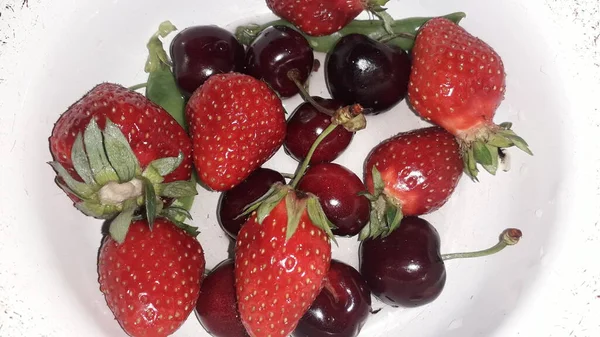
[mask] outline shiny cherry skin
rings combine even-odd
[[[326,216],[336,227],[333,231],[334,234],[340,236],[353,236],[359,233],[364,226],[369,222],[370,210],[370,203],[368,199],[358,193],[366,191],[366,187],[357,175],[341,165],[334,163],[324,163],[310,166],[299,182],[297,188],[302,191],[311,193],[317,196]]]
[[[388,236],[384,238],[370,239],[363,241],[360,247],[360,272],[374,294],[385,303],[392,306],[415,307],[426,304],[436,299],[443,290],[446,280],[446,274],[445,265],[440,254],[440,240],[437,231],[429,222],[417,217],[405,217],[398,228]]]
[[[242,182],[231,189],[222,193],[217,207],[218,220],[222,228],[230,237],[235,239],[241,227],[250,215],[238,218],[237,217],[243,213],[245,207],[257,200],[265,194],[275,182],[285,183],[285,179],[279,172],[265,168],[259,168],[253,172]]]
[[[317,138],[331,123],[331,117],[326,114],[319,111],[309,102],[304,102],[297,107],[287,121],[287,127],[286,136],[284,142],[284,148],[288,154],[298,161],[302,161],[307,155],[311,146]],[[319,145],[310,160],[310,164],[334,161],[348,147],[355,133],[346,130],[343,126],[338,126],[335,130],[326,137]],[[320,105],[332,111],[334,111],[342,107],[342,103],[334,100],[321,98],[316,96],[312,98]]]
[[[283,98],[290,97],[298,93],[299,89],[293,81],[288,78],[288,71],[295,69],[299,70],[297,79],[302,83],[305,83],[314,65],[314,56],[313,51],[305,37],[297,31],[289,27],[283,26],[272,26],[262,31],[249,46],[246,55],[246,72],[253,77],[264,80],[267,84]]]
[[[211,76],[218,73],[237,72],[242,72],[244,68],[245,51],[243,45],[239,43],[233,34],[222,28],[211,25],[188,27],[177,34],[171,43],[170,52],[173,65],[173,71],[178,85],[183,94],[188,97]]]
[[[406,96],[411,68],[411,62],[408,54],[399,48],[381,43],[361,34],[350,34],[341,38],[328,55],[325,62],[325,73],[326,83],[332,97],[341,101],[346,105],[358,103],[364,107],[372,109],[370,114],[377,114],[388,110],[400,102]]]
[[[311,306],[301,319],[293,334],[294,337],[357,337],[371,312],[371,300],[370,291],[366,283],[356,269],[339,261],[332,260],[330,268],[324,281],[324,287]]]
[[[198,319],[204,328],[214,337],[249,337],[241,321],[237,308],[234,274],[234,261],[230,259],[222,262],[212,270],[208,276],[206,276],[202,284],[198,300],[196,306],[196,314]]]

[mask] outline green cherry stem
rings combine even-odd
[[[309,165],[311,159],[316,149],[325,138],[332,132],[333,132],[338,125],[332,123],[320,134],[312,145],[306,157],[301,164],[298,169],[294,177],[294,178],[290,184],[291,187],[296,188],[299,181],[304,174]]]
[[[128,89],[133,91],[144,88],[147,86],[147,83],[141,83],[128,87]]]
[[[522,236],[521,230],[514,228],[508,228],[502,232],[499,242],[495,245],[487,249],[478,251],[470,252],[457,253],[443,254],[441,258],[445,261],[456,259],[472,258],[488,256],[497,253],[501,251],[508,246],[516,245],[519,241]]]

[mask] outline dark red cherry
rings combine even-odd
[[[295,30],[285,26],[272,26],[262,31],[250,45],[246,54],[246,72],[253,77],[264,80],[274,90],[282,97],[289,97],[298,93],[299,91],[295,83],[288,78],[288,71],[294,69],[298,70],[298,79],[301,83],[305,83],[314,65],[314,58],[313,51],[305,37]]]
[[[332,260],[329,272],[324,280],[324,287],[311,306],[301,319],[293,334],[294,337],[357,337],[371,312],[371,296],[367,285],[357,270],[350,266],[339,261]]]
[[[446,269],[440,253],[440,240],[437,231],[429,222],[417,217],[405,217],[399,227],[385,238],[367,239],[360,245],[360,272],[374,294],[385,303],[393,306],[414,307],[426,304],[437,298],[444,288],[446,277]]]
[[[208,333],[215,337],[247,337],[248,335],[241,321],[237,308],[234,274],[234,260],[227,260],[222,262],[207,275],[203,281],[196,307],[196,315],[202,325]]]
[[[217,207],[218,221],[225,232],[233,238],[235,238],[241,227],[246,221],[248,216],[237,218],[243,212],[245,207],[257,200],[265,194],[275,182],[285,183],[284,177],[276,171],[265,168],[259,168],[253,172],[242,182],[231,189],[222,193]]]
[[[239,43],[233,34],[222,28],[211,25],[188,27],[177,34],[171,43],[170,52],[173,65],[173,71],[180,90],[188,97],[213,74],[230,72],[234,71],[239,72],[243,71],[245,52],[243,45]]]
[[[358,193],[363,192],[367,189],[358,176],[346,168],[336,163],[323,163],[309,167],[305,174],[299,182],[297,187],[299,190],[311,193],[317,196],[326,216],[336,227],[333,231],[334,235],[345,236],[353,236],[359,233],[364,226],[369,222],[370,210],[370,204],[367,198]]]
[[[359,102],[364,108],[370,108],[372,114],[377,114],[388,110],[401,101],[407,94],[411,64],[408,54],[399,48],[381,43],[361,34],[350,34],[341,38],[327,56],[325,63],[325,78],[331,96],[347,105]]]
[[[304,102],[297,107],[287,121],[287,126],[286,137],[284,143],[284,147],[287,153],[291,155],[295,160],[302,161],[307,155],[310,148],[319,135],[331,124],[331,117],[326,114],[319,111],[309,102]],[[342,126],[338,126],[335,130],[324,139],[319,145],[310,160],[311,164],[334,161],[348,146],[355,134],[347,130]],[[342,107],[341,103],[337,101],[329,99],[324,99],[320,97],[312,97],[318,104],[332,111],[334,111]]]

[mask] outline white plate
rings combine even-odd
[[[426,217],[441,231],[443,253],[489,246],[504,226],[519,226],[525,231],[522,243],[496,256],[476,260],[448,262],[448,284],[439,299],[426,307],[407,310],[386,308],[368,321],[361,336],[535,336],[599,336],[600,294],[599,246],[598,242],[600,138],[598,134],[598,84],[599,66],[597,62],[598,4],[594,0],[580,1],[578,7],[557,1],[426,1],[390,1],[390,13],[396,17],[439,15],[462,10],[468,14],[462,25],[492,45],[503,58],[508,73],[506,99],[497,113],[496,121],[513,120],[516,131],[530,142],[535,158],[511,150],[512,170],[492,178],[483,176],[479,185],[463,179],[451,201],[440,211]],[[0,5],[0,194],[0,336],[124,336],[99,293],[95,262],[100,239],[100,222],[81,215],[53,182],[54,172],[44,163],[50,159],[47,140],[55,119],[75,100],[94,85],[104,80],[129,85],[144,81],[145,42],[162,20],[170,19],[180,28],[196,24],[217,24],[233,28],[232,22],[268,19],[268,10],[262,0],[230,0],[223,2],[135,0],[121,1],[7,0]],[[389,113],[369,118],[367,131],[360,132],[338,162],[362,174],[362,159],[377,142],[397,132],[426,125],[409,113],[404,103]],[[215,218],[216,193],[202,192],[193,213],[202,233],[200,240],[205,248],[208,267],[212,267],[226,256],[227,241]],[[356,241],[344,240],[333,256],[357,265]],[[175,336],[207,336],[193,315]],[[293,171],[295,163],[280,152],[266,165],[285,171]],[[313,76],[311,93],[326,95],[321,71]],[[289,111],[298,102],[297,98],[284,102]]]

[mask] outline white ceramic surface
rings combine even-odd
[[[520,244],[494,257],[447,263],[448,279],[445,291],[437,301],[423,308],[407,310],[386,308],[370,319],[360,336],[470,337],[475,336],[518,337],[599,336],[600,296],[599,194],[600,142],[597,98],[600,94],[599,3],[594,0],[582,0],[568,4],[559,0],[533,1],[407,1],[391,0],[388,7],[395,17],[438,15],[461,10],[468,14],[462,25],[492,45],[503,58],[507,72],[507,97],[497,113],[496,121],[514,121],[516,131],[528,140],[535,154],[533,158],[511,150],[512,170],[493,178],[484,176],[477,185],[464,178],[452,199],[442,210],[426,217],[441,231],[443,253],[489,246],[505,226],[522,227],[525,236]],[[144,81],[145,42],[162,20],[170,19],[180,28],[195,24],[217,24],[233,28],[235,23],[270,19],[264,0],[230,0],[225,2],[133,0],[126,1],[0,0],[0,204],[0,337],[25,336],[124,336],[99,293],[95,262],[100,239],[100,222],[81,215],[53,182],[53,171],[44,163],[50,159],[47,140],[54,121],[74,101],[95,84],[107,80],[129,85]],[[376,143],[399,131],[424,126],[402,103],[393,111],[368,119],[368,130],[357,134],[349,150],[337,161],[362,174],[362,160]],[[218,194],[203,191],[193,210],[196,225],[201,227],[208,267],[213,266],[226,256],[227,241],[216,222],[215,207]],[[357,266],[356,241],[347,239],[334,252],[334,256]],[[175,336],[207,336],[193,315]],[[296,165],[280,151],[267,165],[291,173]],[[321,71],[313,75],[311,93],[327,95]],[[289,111],[300,101],[296,98],[284,102]]]

